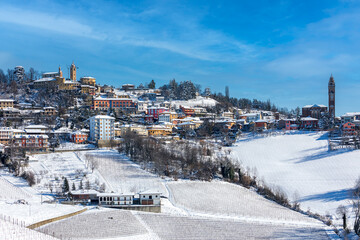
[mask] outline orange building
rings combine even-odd
[[[94,109],[107,110],[110,108],[117,109],[123,109],[134,108],[136,107],[136,103],[131,100],[132,99],[126,98],[103,98],[99,97],[95,99],[94,100],[93,107]]]
[[[70,141],[75,143],[77,144],[86,143],[88,138],[88,134],[84,133],[80,131],[76,131],[76,132],[71,133],[70,137]]]

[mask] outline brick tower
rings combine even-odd
[[[73,62],[70,67],[70,78],[72,81],[76,81],[76,67],[74,63],[75,62]]]
[[[335,82],[333,77],[332,74],[331,74],[328,85],[328,89],[329,107],[329,113],[330,117],[334,118],[335,116]]]

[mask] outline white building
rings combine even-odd
[[[148,102],[142,101],[138,101],[137,108],[138,106],[138,112],[146,112],[148,107]]]
[[[354,123],[355,122],[353,121],[360,120],[360,112],[350,112],[348,113],[347,113],[341,116],[341,123],[344,124],[348,122]]]
[[[140,204],[143,205],[161,205],[161,200],[160,198],[161,194],[160,192],[148,190],[149,191],[144,191],[139,193]]]
[[[3,144],[9,144],[13,136],[13,129],[10,127],[0,127],[0,143]]]
[[[90,140],[92,141],[105,140],[112,140],[115,138],[115,134],[114,125],[115,118],[109,116],[103,115],[96,115],[98,116],[91,117],[90,120]]]
[[[111,206],[122,205],[133,205],[134,194],[132,193],[98,193],[97,195],[99,199],[99,205]]]

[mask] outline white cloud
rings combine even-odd
[[[45,13],[33,11],[25,10],[21,10],[16,8],[10,7],[0,7],[0,22],[16,24],[31,27],[60,33],[65,34],[78,36],[96,39],[103,39],[105,36],[94,32],[90,26],[83,24],[76,20],[68,17],[65,15],[56,15]]]

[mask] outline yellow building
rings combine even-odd
[[[151,136],[167,136],[172,134],[172,129],[162,126],[153,126],[149,128],[148,129],[148,135]]]
[[[14,106],[14,100],[10,99],[0,99],[0,109],[9,108],[13,108]]]
[[[96,88],[95,86],[87,85],[82,85],[80,86],[81,88],[81,93],[85,94],[94,95],[95,95]]]
[[[84,77],[80,78],[80,81],[82,85],[87,85],[94,86],[95,88],[96,83],[96,79],[92,77]]]

